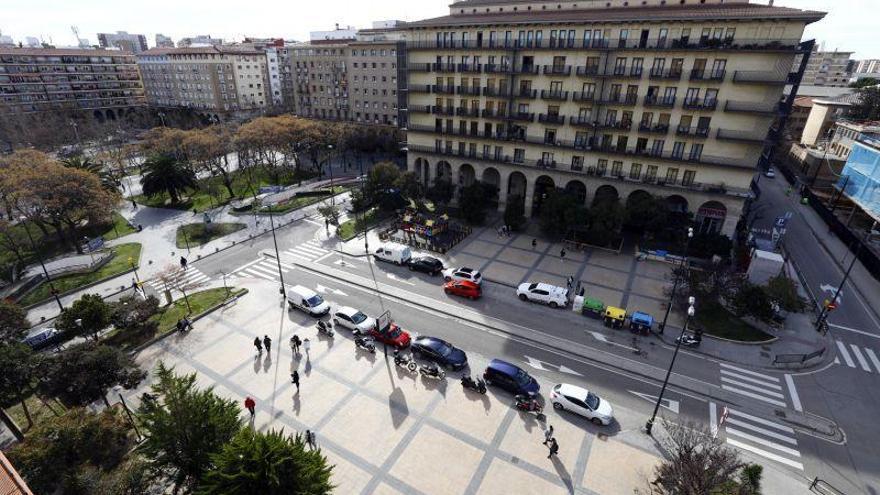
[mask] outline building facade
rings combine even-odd
[[[348,43],[355,40],[331,40],[329,41],[317,41],[293,46],[291,60],[295,94],[295,111],[299,116],[332,120],[350,120],[350,111],[348,70]]]
[[[155,34],[155,46],[158,48],[174,48],[175,46],[174,41],[169,37],[162,34]]]
[[[99,45],[103,48],[115,48],[134,53],[139,53],[148,49],[145,35],[139,34],[130,34],[124,31],[118,31],[115,33],[98,33]]]
[[[803,78],[802,83],[806,85],[841,87],[848,86],[855,67],[855,61],[850,58],[853,52],[829,51],[821,51],[815,47],[810,56]]]
[[[852,146],[852,150],[842,171],[837,187],[862,210],[873,219],[875,228],[880,219],[880,134],[873,132],[858,135]]]
[[[467,0],[451,4],[451,15],[407,24],[408,83],[407,116],[408,167],[427,186],[442,179],[463,187],[479,180],[498,187],[499,209],[512,200],[522,201],[527,215],[537,213],[548,188],[562,188],[575,195],[585,206],[645,192],[665,199],[671,210],[692,212],[700,230],[732,234],[741,213],[772,122],[779,113],[783,86],[797,76],[791,73],[805,25],[823,18],[822,13],[733,1],[685,1],[672,6],[661,0],[636,2]]]
[[[857,142],[861,139],[868,137],[872,138],[875,145],[880,132],[880,121],[857,121],[841,120],[834,123],[829,142],[828,152],[837,158],[843,160],[848,160]]]
[[[137,60],[143,77],[147,103],[154,107],[167,107],[190,108],[205,116],[217,121],[233,118],[241,118],[259,115],[271,105],[271,98],[267,58],[264,51],[248,47],[232,46],[213,46],[167,49],[154,48],[138,55]]]
[[[184,48],[188,47],[205,46],[220,46],[224,44],[224,40],[220,38],[213,38],[209,35],[197,35],[199,36],[181,38],[178,43],[178,47]]]
[[[69,110],[89,111],[100,119],[111,119],[145,105],[144,89],[134,54],[112,50],[54,49],[32,48],[0,48],[0,114]]]

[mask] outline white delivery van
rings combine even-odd
[[[303,286],[297,285],[287,287],[287,296],[289,309],[299,309],[313,316],[322,316],[328,313],[330,309],[329,304],[319,295],[314,291]]]
[[[411,259],[412,255],[410,248],[404,245],[393,243],[386,243],[379,246],[373,253],[376,259],[401,265],[406,264]]]

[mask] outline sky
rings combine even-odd
[[[240,40],[244,37],[279,37],[306,42],[309,31],[330,30],[337,23],[362,28],[370,27],[372,21],[394,19],[409,21],[446,15],[451,0],[259,0],[252,2],[237,0],[150,0],[131,1],[85,0],[36,0],[20,1],[6,0],[0,4],[0,32],[22,42],[25,36],[41,37],[59,46],[76,44],[70,26],[77,25],[81,36],[97,45],[97,32],[113,32],[121,30],[146,35],[149,46],[153,46],[157,32],[177,40],[182,37],[206,34],[225,39]],[[854,58],[880,58],[880,36],[876,36],[878,0],[776,0],[776,5],[829,12],[824,20],[807,27],[806,38],[814,38],[828,50],[855,51]],[[767,0],[757,0],[753,3],[766,3]]]

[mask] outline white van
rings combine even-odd
[[[287,296],[289,309],[299,309],[313,316],[319,317],[328,313],[330,309],[329,304],[319,295],[314,291],[303,286],[298,285],[294,286],[288,286],[287,291]]]
[[[406,264],[411,259],[412,255],[410,248],[404,245],[393,243],[387,243],[379,246],[379,248],[373,253],[376,259],[401,265]]]

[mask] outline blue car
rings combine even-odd
[[[515,395],[521,395],[536,396],[540,390],[540,386],[535,379],[522,369],[508,362],[498,359],[493,359],[489,364],[484,372],[483,377],[487,385],[493,385],[498,386],[506,390]]]
[[[462,370],[467,364],[467,357],[464,351],[457,348],[451,344],[439,338],[424,336],[420,336],[413,340],[411,344],[411,350],[413,354],[433,361],[446,368],[453,370]]]

